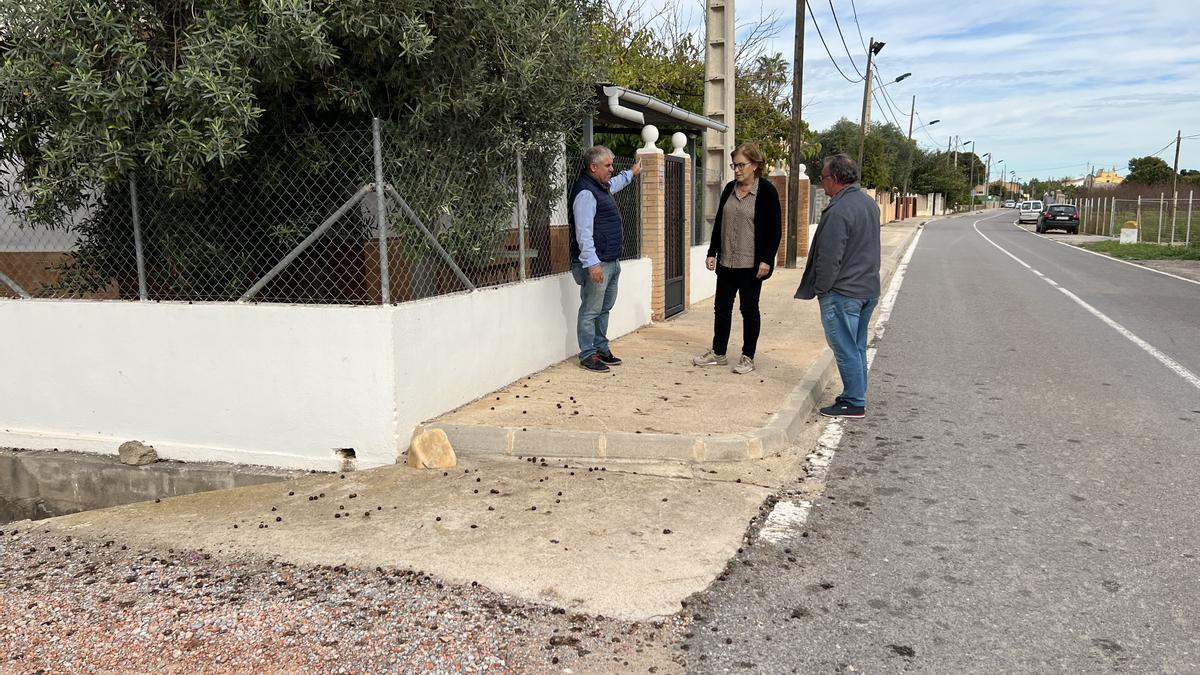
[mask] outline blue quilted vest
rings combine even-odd
[[[624,249],[622,220],[616,202],[606,186],[601,184],[585,170],[570,191],[568,199],[568,219],[569,223],[571,260],[572,264],[579,260],[580,250],[577,240],[573,206],[576,196],[584,190],[591,191],[596,202],[596,212],[593,224],[593,240],[597,256],[603,262],[619,261]]]

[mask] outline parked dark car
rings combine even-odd
[[[1079,213],[1076,206],[1068,204],[1050,204],[1045,207],[1038,218],[1036,230],[1039,234],[1054,229],[1063,230],[1070,234],[1077,234],[1079,226]]]

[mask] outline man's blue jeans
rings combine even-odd
[[[580,262],[574,262],[571,271],[575,281],[580,287],[581,304],[578,312],[577,327],[580,361],[584,360],[597,353],[610,353],[607,331],[609,319],[609,313],[616,301],[620,271],[619,261],[599,263],[604,278],[602,282],[596,283],[591,280],[588,269],[583,268]]]
[[[866,352],[868,339],[868,329],[871,315],[878,302],[878,297],[866,299],[848,297],[835,292],[829,292],[819,296],[822,323],[827,341],[834,354],[843,384],[843,393],[837,398],[848,405],[865,408],[868,377]]]

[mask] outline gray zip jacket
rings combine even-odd
[[[846,187],[834,196],[823,211],[813,239],[800,285],[795,295],[797,299],[811,299],[833,291],[849,297],[864,299],[875,298],[880,295],[880,211],[875,201],[855,183]]]

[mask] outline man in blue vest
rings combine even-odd
[[[623,224],[618,207],[612,195],[630,184],[641,171],[640,160],[630,169],[613,176],[614,155],[606,146],[594,146],[585,152],[584,169],[568,195],[572,276],[580,288],[581,303],[577,319],[580,366],[594,372],[607,372],[610,365],[619,365],[622,361],[611,352],[606,334],[610,311],[616,300],[620,270],[619,260],[624,250]]]

